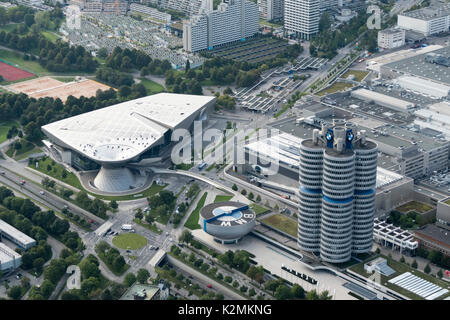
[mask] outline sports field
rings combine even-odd
[[[65,102],[70,95],[71,95],[77,98],[83,96],[88,98],[96,95],[97,90],[105,91],[110,89],[110,87],[101,83],[87,79],[65,83],[49,77],[40,77],[42,78],[33,79],[28,81],[22,82],[8,86],[11,91],[24,93],[36,99],[47,97],[58,98]]]
[[[0,76],[2,76],[5,80],[9,82],[27,78],[32,77],[35,75],[31,73],[13,66],[1,61],[0,62]]]

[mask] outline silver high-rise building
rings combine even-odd
[[[352,254],[369,252],[372,247],[374,210],[375,206],[375,192],[377,165],[377,144],[366,140],[364,129],[358,133],[356,128],[352,123],[339,120],[334,120],[333,124],[323,124],[321,131],[314,129],[312,139],[303,140],[300,147],[299,184],[298,245],[302,250],[319,254],[323,261],[334,263],[341,263],[349,260]]]

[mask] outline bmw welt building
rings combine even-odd
[[[321,260],[332,263],[341,263],[350,260],[352,254],[369,252],[372,248],[373,234],[373,225],[375,206],[375,191],[377,168],[377,144],[366,139],[364,130],[357,132],[357,128],[351,123],[338,120],[334,120],[332,124],[323,124],[321,130],[314,128],[312,139],[303,140],[300,145],[299,186],[298,244],[301,249],[313,253],[320,255]]]
[[[172,132],[178,128],[191,129],[195,120],[205,120],[209,109],[214,106],[215,97],[208,96],[160,93],[96,110],[68,118],[45,125],[41,128],[48,138],[44,143],[59,160],[80,170],[101,169],[89,185],[100,191],[114,193],[128,191],[139,187],[136,181],[136,177],[127,165],[133,164],[151,163],[150,159],[158,159],[164,147],[171,143]]]

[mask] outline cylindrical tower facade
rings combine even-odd
[[[351,150],[347,150],[343,152],[339,152],[334,149],[328,148],[324,150],[322,191],[323,195],[322,204],[321,229],[320,254],[322,260],[332,263],[339,263],[347,261],[351,258],[352,248],[353,205],[354,185],[355,157],[355,153]]]
[[[303,140],[300,147],[299,182],[300,186],[299,191],[298,237],[298,244],[301,249],[310,252],[319,252],[320,248],[320,231],[322,195],[321,191],[322,183],[322,172],[323,150],[322,146],[310,140]]]
[[[375,207],[377,164],[377,145],[369,140],[363,145],[357,143],[354,149],[356,157],[355,168],[355,183],[354,202],[353,225],[353,248],[352,250],[354,254],[370,252],[373,240],[373,223]]]

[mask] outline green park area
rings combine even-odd
[[[217,195],[214,200],[215,204],[217,202],[224,202],[229,201],[234,197],[231,195]]]
[[[327,94],[331,94],[348,89],[354,86],[353,84],[345,82],[337,82],[337,81],[332,84],[332,85],[325,89],[317,93],[318,96],[323,96]]]
[[[159,93],[164,91],[165,90],[163,86],[151,80],[143,78],[139,78],[140,81],[141,79],[141,84],[146,88],[148,96],[149,95]]]
[[[406,272],[410,272],[416,276],[444,288],[450,289],[450,284],[432,275],[424,273],[418,270],[413,268],[407,264],[395,260],[389,257],[383,255],[379,255],[370,258],[352,266],[348,269],[368,279],[373,274],[367,273],[364,269],[364,264],[379,257],[386,259],[389,267],[393,269],[396,272],[388,277],[381,274],[380,275],[381,286],[382,285],[390,289],[411,299],[416,300],[423,300],[423,298],[403,288],[394,284],[387,282],[390,280]],[[438,300],[444,299],[450,296],[450,292],[438,298]]]
[[[281,214],[275,214],[261,220],[261,222],[275,229],[277,229],[294,237],[297,237],[297,221]]]
[[[136,250],[141,248],[147,245],[147,239],[141,235],[134,233],[124,233],[117,236],[112,239],[112,243],[117,247],[123,249]]]
[[[199,222],[199,215],[200,211],[203,207],[207,196],[207,192],[206,191],[200,199],[195,209],[191,214],[186,222],[184,226],[189,229],[193,230],[198,229],[202,228],[201,227],[198,222]]]
[[[34,153],[38,153],[42,151],[32,143],[24,139],[19,139],[19,140],[13,143],[6,152],[6,154],[10,157],[15,159],[16,160],[20,160],[25,158]]]
[[[69,172],[64,168],[53,160],[47,157],[44,157],[37,161],[38,165],[36,168],[36,162],[30,163],[30,167],[43,173],[56,179],[64,182],[78,189],[83,190],[80,182],[77,176],[73,173]]]
[[[0,121],[0,143],[2,143],[7,140],[7,136],[8,132],[15,124],[16,128],[18,125],[16,122],[12,121]]]
[[[253,211],[254,211],[257,216],[268,212],[271,211],[267,208],[262,206],[255,203],[254,203],[249,206]]]
[[[47,71],[45,68],[40,65],[38,61],[24,60],[23,55],[23,54],[16,52],[3,49],[0,49],[0,57],[1,59],[14,65],[29,72],[37,74],[46,73]]]
[[[360,82],[370,73],[368,71],[356,70],[347,70],[341,77],[341,78],[345,79],[349,76],[352,75],[356,78],[353,80]]]
[[[419,213],[423,213],[427,212],[432,209],[434,209],[429,205],[421,202],[415,201],[411,201],[407,203],[400,206],[396,208],[396,210],[403,213],[407,213],[411,211],[413,211]]]

